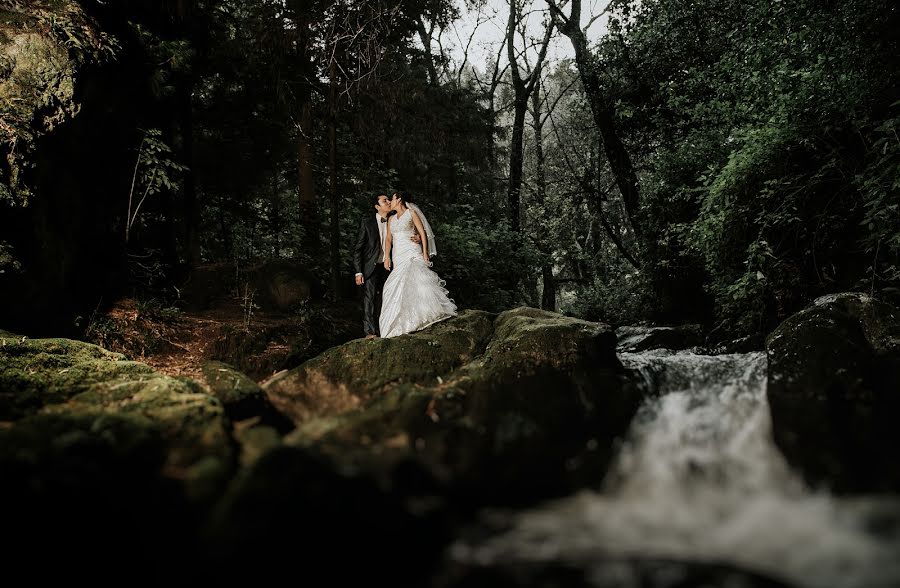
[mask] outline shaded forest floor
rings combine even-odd
[[[284,369],[293,367],[329,348],[363,335],[357,315],[361,314],[360,305],[355,301],[331,302],[305,306],[296,312],[286,313],[253,309],[249,314],[238,300],[222,301],[212,308],[201,310],[182,310],[164,305],[155,300],[145,301],[124,297],[104,312],[93,317],[86,331],[84,339],[148,365],[167,376],[192,378],[208,389],[202,369],[204,362],[215,360],[230,363],[258,382]]]

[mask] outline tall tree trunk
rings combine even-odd
[[[643,238],[638,216],[639,208],[639,187],[637,177],[630,157],[618,134],[614,121],[615,111],[611,98],[604,89],[600,77],[597,64],[590,53],[584,31],[580,28],[581,12],[581,0],[572,0],[571,14],[567,19],[553,0],[548,1],[554,20],[558,22],[560,30],[570,39],[575,53],[575,59],[583,86],[588,99],[594,121],[599,131],[602,144],[617,186],[620,192],[633,229],[639,241]]]
[[[316,204],[312,160],[312,143],[313,130],[311,96],[308,89],[302,93],[300,111],[300,124],[298,130],[298,207],[300,219],[300,224],[303,230],[301,246],[305,254],[312,259],[316,258],[321,249],[321,240],[318,219],[316,215]]]
[[[552,22],[547,25],[544,36],[534,68],[523,77],[520,72],[515,49],[515,38],[519,22],[522,17],[516,0],[509,0],[509,15],[505,40],[515,98],[514,103],[514,118],[510,151],[510,161],[508,195],[508,212],[511,228],[516,233],[521,232],[521,200],[520,196],[523,173],[523,147],[524,121],[529,98],[540,77],[542,63],[545,57],[554,26]]]
[[[423,17],[419,16],[416,22],[417,33],[423,45],[425,58],[429,76],[429,80],[432,85],[437,85],[438,81],[438,77],[431,50],[432,40],[435,26],[433,21],[429,28],[426,28]]]
[[[336,68],[333,61],[329,69],[330,80],[329,87],[329,140],[330,194],[331,214],[330,223],[331,235],[330,239],[331,287],[335,299],[339,299],[340,285],[340,237],[339,214],[339,202],[337,184],[337,147],[336,126],[337,122],[336,77]]]
[[[511,229],[517,233],[521,231],[521,188],[523,177],[523,159],[524,123],[527,107],[527,101],[517,99],[514,104],[514,117],[510,150],[509,179],[507,202],[509,220]]]
[[[532,94],[532,111],[534,122],[534,133],[536,168],[536,199],[538,205],[542,210],[546,202],[546,185],[545,154],[543,148],[543,139],[542,102],[540,94],[541,86],[539,78],[535,84]],[[556,311],[556,286],[553,273],[552,262],[552,249],[545,235],[541,233],[538,238],[539,249],[543,258],[542,265],[542,279],[543,283],[541,305],[542,310]]]

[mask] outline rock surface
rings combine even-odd
[[[843,293],[819,298],[807,308],[784,321],[766,340],[769,368],[767,393],[772,414],[774,438],[790,463],[802,471],[810,483],[827,485],[838,491],[880,491],[900,489],[900,462],[895,449],[900,446],[900,429],[895,425],[900,413],[900,310],[860,293]]]
[[[0,11],[0,144],[13,147],[4,152],[7,166],[0,166],[0,202],[7,198],[25,204],[31,195],[31,189],[22,179],[22,173],[38,139],[78,113],[80,107],[75,96],[75,81],[78,71],[86,63],[104,59],[114,54],[115,42],[104,34],[75,1],[43,1],[13,2]]]
[[[248,419],[255,419],[263,424],[268,425],[285,432],[293,428],[291,422],[278,412],[272,405],[258,384],[245,375],[226,363],[215,361],[208,361],[203,364],[203,373],[210,388],[222,404],[227,415],[232,421],[240,421]]]
[[[628,352],[638,352],[650,349],[661,348],[676,350],[686,349],[700,345],[702,341],[702,331],[700,325],[694,324],[675,326],[644,327],[640,326],[624,326],[617,328],[615,332],[618,340],[618,350]]]
[[[208,457],[228,465],[233,459],[233,452],[224,411],[220,402],[202,391],[195,382],[160,375],[144,364],[125,360],[123,355],[112,353],[92,344],[66,339],[32,339],[0,338],[0,420],[16,422],[7,433],[15,434],[16,429],[33,427],[50,415],[58,415],[58,423],[69,417],[89,420],[111,415],[124,418],[133,426],[144,426],[149,434],[159,435],[166,445],[165,467],[175,477],[188,476],[190,468]]]
[[[626,429],[640,399],[615,355],[615,335],[610,327],[529,308],[518,308],[496,316],[472,310],[420,332],[389,339],[359,340],[331,349],[316,358],[263,384],[263,388],[278,408],[293,419],[298,428],[285,439],[287,443],[326,453],[347,467],[389,475],[399,463],[410,462],[423,469],[415,479],[431,478],[447,492],[457,493],[477,501],[525,501],[562,492],[600,480],[609,461],[615,441]]]

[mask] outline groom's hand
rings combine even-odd
[[[411,238],[411,241],[417,244],[421,244],[421,239],[418,233],[414,233]]]
[[[364,282],[364,278],[362,274],[357,274],[355,277],[355,282],[357,286],[361,286]]]

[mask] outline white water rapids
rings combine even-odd
[[[708,356],[681,351],[656,350],[619,356],[626,367],[639,371],[654,391],[641,407],[600,491],[585,491],[512,516],[511,529],[476,544],[457,543],[450,552],[456,560],[488,565],[494,562],[558,562],[588,569],[594,562],[618,558],[656,558],[728,564],[798,586],[814,588],[882,588],[900,586],[900,496],[838,498],[823,490],[810,490],[787,464],[772,440],[770,415],[766,397],[766,360],[763,353]]]

